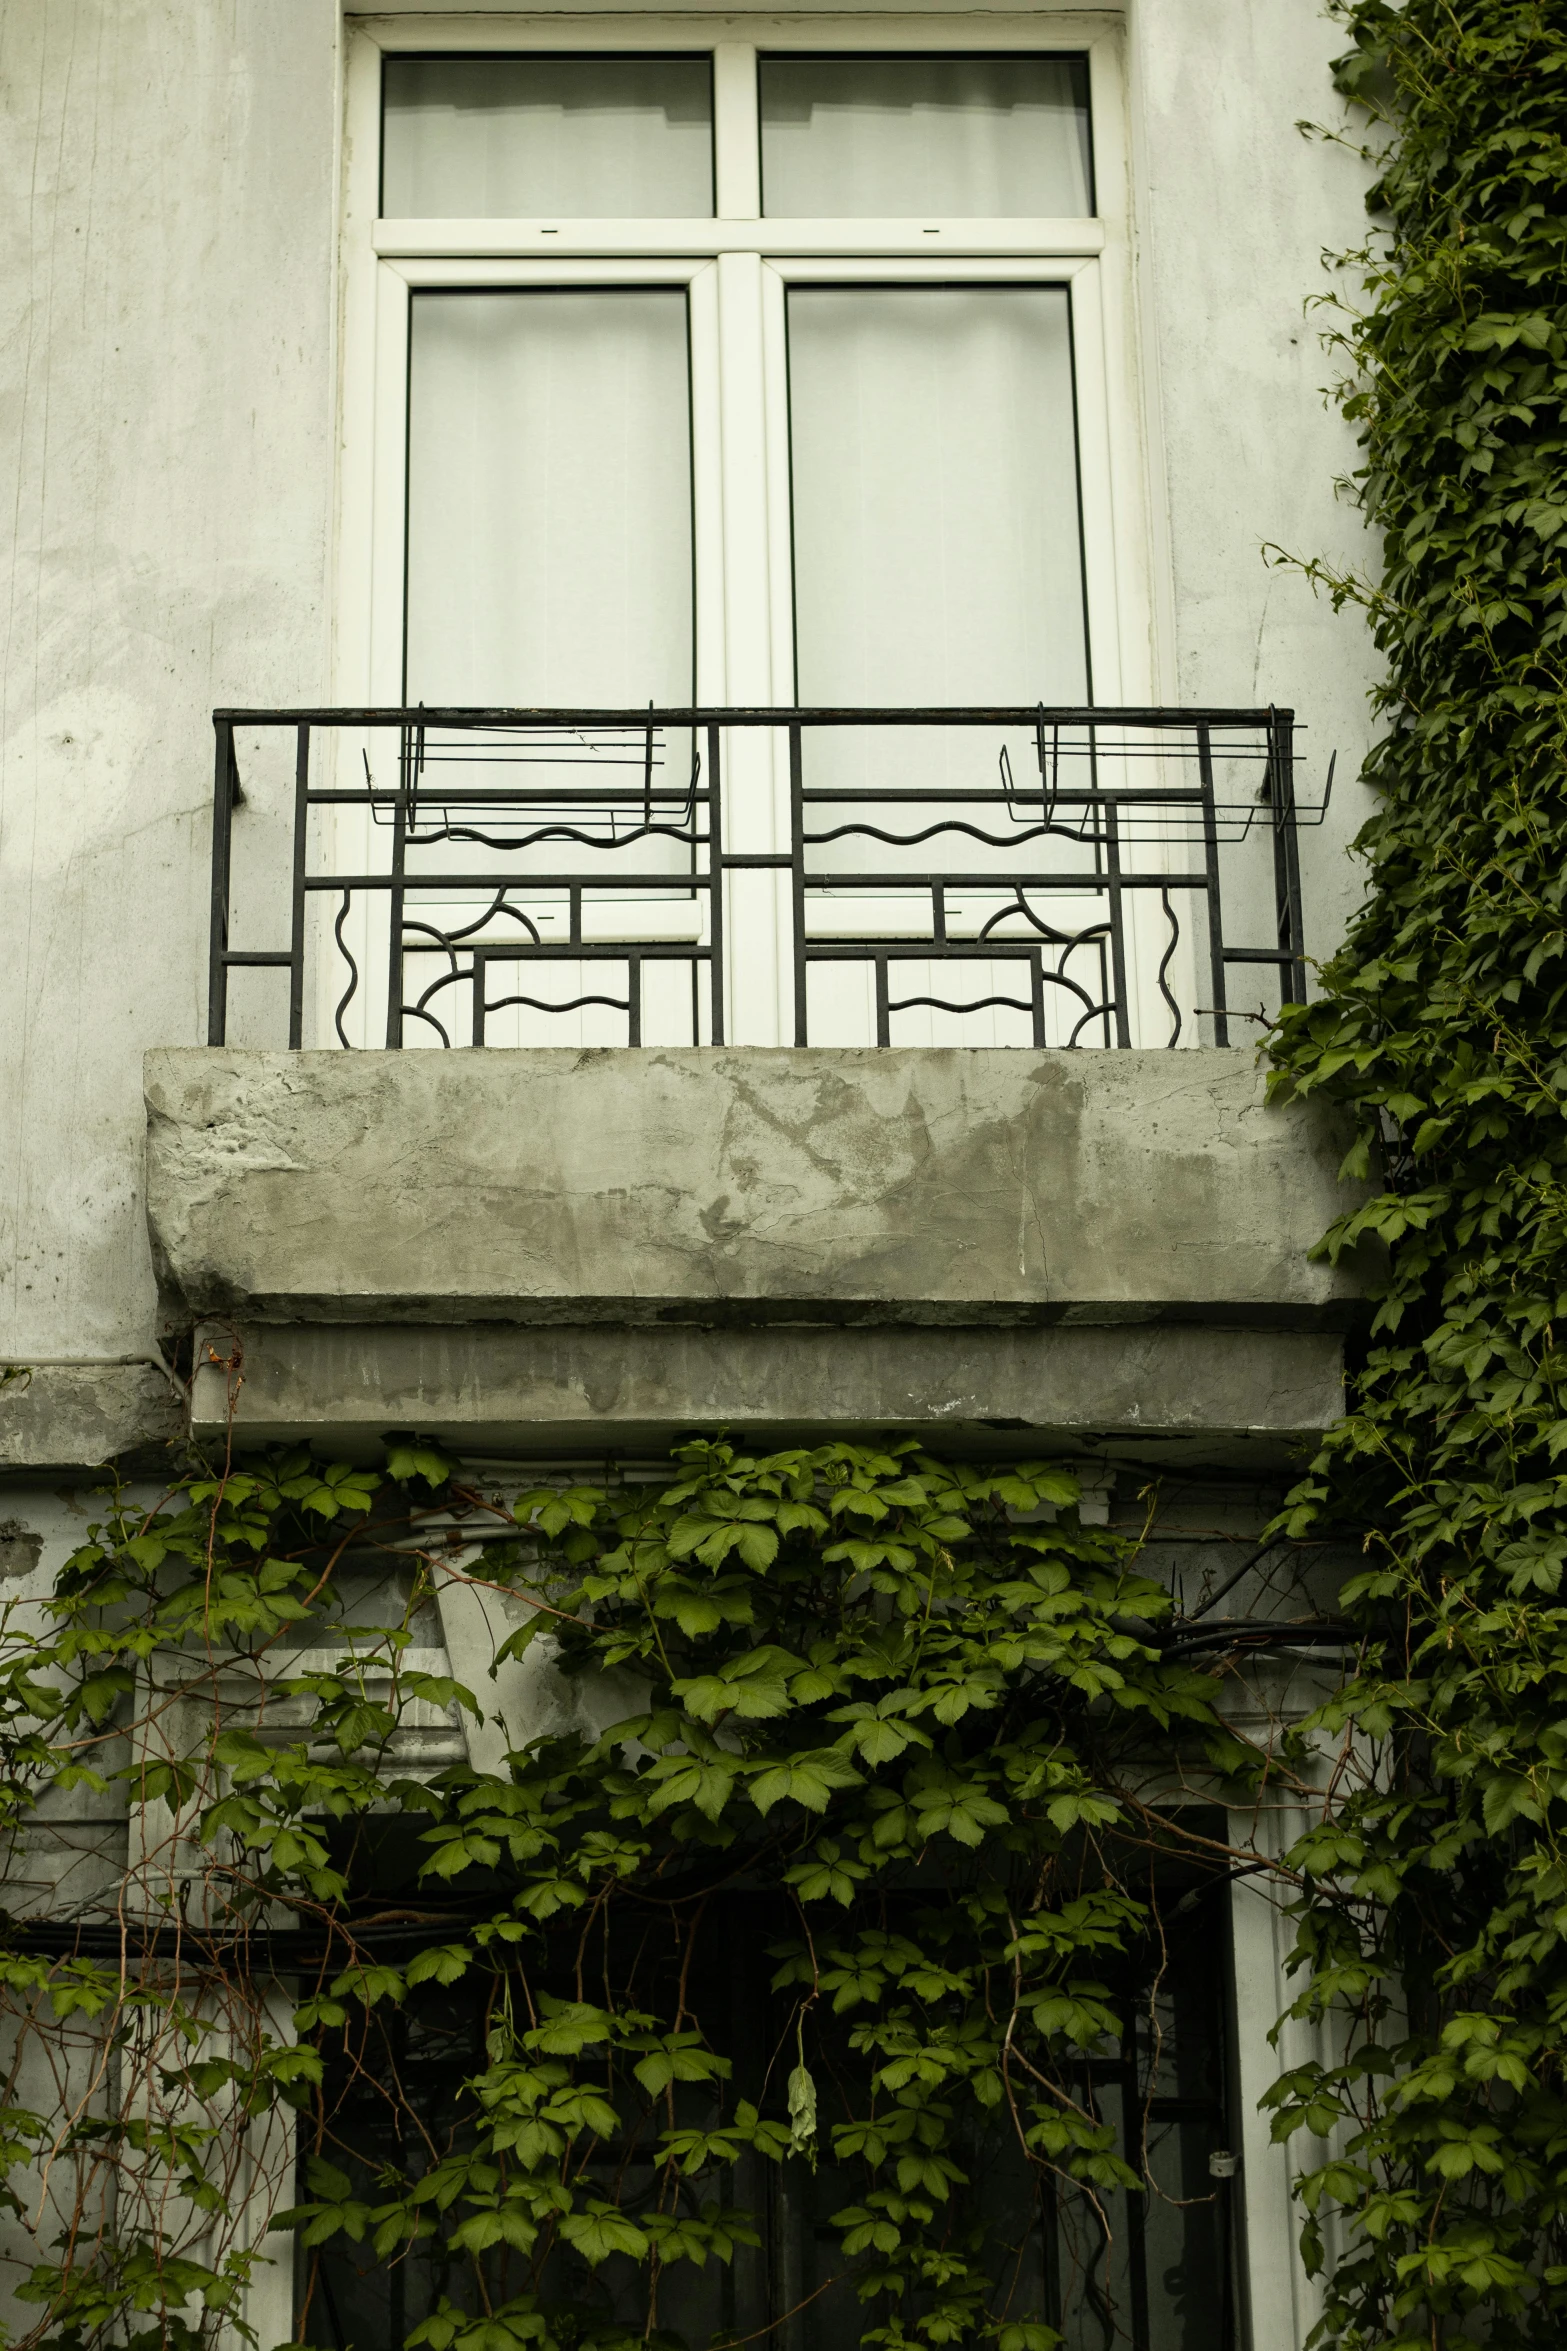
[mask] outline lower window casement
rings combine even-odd
[[[721,2204],[737,2223],[733,2259],[663,2265],[651,2310],[647,2265],[620,2253],[590,2264],[546,2228],[530,2253],[498,2246],[476,2256],[454,2250],[450,2235],[471,2207],[459,2198],[413,2248],[387,2260],[340,2235],[300,2257],[298,2336],[323,2351],[399,2351],[442,2303],[475,2316],[532,2291],[553,2333],[583,2343],[653,2338],[692,2351],[767,2339],[785,2351],[856,2351],[865,2329],[900,2322],[917,2341],[935,2296],[924,2288],[891,2299],[861,2290],[894,2264],[874,2246],[846,2258],[842,2215],[895,2177],[895,2162],[833,2161],[833,2125],[876,2110],[867,2079],[874,2059],[853,2043],[866,2009],[811,2016],[820,2160],[772,2161],[751,2150],[672,2193],[651,2152],[672,2114],[683,2128],[713,2129],[744,2098],[786,2128],[788,2077],[801,2050],[799,1992],[774,1985],[782,1950],[799,1935],[799,1912],[776,1894],[730,1890],[691,1903],[626,1904],[609,1930],[553,1932],[511,1976],[420,1987],[397,2010],[374,2009],[329,2052],[319,2149],[368,2204],[386,2206],[451,2155],[475,2148],[479,2109],[465,2085],[496,2053],[496,2022],[533,2013],[541,1991],[608,2004],[608,1992],[666,2026],[680,2004],[733,2069],[718,2102],[705,2087],[648,2098],[628,2072],[585,2054],[572,2071],[610,2095],[621,2120],[612,2139],[578,2141],[564,2167],[582,2204],[598,2199],[628,2216]],[[1229,2047],[1226,1881],[1167,1858],[1156,1863],[1150,1890],[1163,1924],[1139,1950],[1102,1968],[1120,2034],[1060,2069],[1060,2088],[1144,2183],[1139,2189],[1082,2185],[1025,2156],[1005,2105],[987,2110],[960,2088],[947,2095],[955,2125],[943,2148],[964,2175],[940,2210],[934,2237],[974,2258],[986,2281],[985,2305],[970,2314],[973,2341],[1010,2322],[1054,2328],[1070,2351],[1240,2351],[1238,2234]],[[914,1933],[925,1897],[912,1896],[885,1925]]]

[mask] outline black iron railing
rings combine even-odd
[[[1114,1046],[1230,1040],[1232,967],[1267,967],[1273,1002],[1300,1000],[1305,982],[1297,829],[1327,805],[1297,803],[1296,724],[1287,710],[1009,709],[386,710],[217,711],[208,1041],[228,1042],[235,971],[287,972],[287,1043],[461,1044],[572,1039],[559,1024],[612,1017],[617,1042],[724,1043],[738,959],[770,959],[795,1042],[890,1042],[901,1014],[1003,1014],[1017,1043]],[[1265,939],[1239,946],[1225,937],[1226,895]]]

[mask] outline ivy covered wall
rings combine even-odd
[[[1555,0],[1351,0],[1339,84],[1382,155],[1368,247],[1349,264],[1362,295],[1341,322],[1345,406],[1362,433],[1357,493],[1386,550],[1376,585],[1317,573],[1331,595],[1365,603],[1385,660],[1366,904],[1310,1008],[1290,1012],[1272,1047],[1277,1092],[1331,1094],[1359,1111],[1358,1169],[1380,1154],[1387,1188],[1331,1237],[1381,1236],[1390,1269],[1351,1409],[1296,1498],[1295,1531],[1333,1524],[1363,1536],[1367,1569],[1345,1596],[1363,1642],[1357,1673],[1331,1720],[1358,1733],[1366,1774],[1301,1853],[1317,1889],[1302,1918],[1307,2009],[1339,2002],[1358,2020],[1346,2065],[1300,2072],[1279,2088],[1280,2129],[1337,2130],[1306,2192],[1314,2215],[1338,2214],[1344,2257],[1330,2265],[1327,2339],[1402,2351],[1446,2342],[1555,2346],[1567,2325],[1567,1266],[1567,408],[1567,9]]]
[[[186,1469],[160,1498],[119,1497],[58,1577],[47,1638],[26,1610],[0,1636],[0,1801],[7,1913],[0,1925],[0,2254],[13,2342],[64,2351],[313,2343],[340,2351],[693,2351],[774,2337],[845,2351],[988,2344],[1005,2351],[1170,2334],[1233,2351],[1235,2251],[1222,2088],[1222,1905],[1231,1861],[1223,1797],[1248,1805],[1261,1760],[1221,1719],[1208,1660],[1184,1655],[1170,1589],[1139,1571],[1136,1539],[1092,1522],[1069,1469],[964,1466],[844,1443],[757,1459],[695,1441],[658,1475],[503,1494],[426,1447],[393,1444],[384,1474],[290,1456]],[[454,1606],[490,1617],[473,1689],[431,1665]],[[506,1726],[491,1667],[530,1719]]]

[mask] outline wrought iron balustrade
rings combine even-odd
[[[1287,710],[1005,708],[217,711],[208,1041],[231,1041],[235,972],[287,974],[287,1043],[482,1045],[500,1042],[718,1044],[733,1036],[738,982],[750,1006],[772,1000],[774,1033],[796,1043],[917,1041],[911,1022],[980,1041],[1107,1047],[1231,1040],[1230,972],[1239,965],[1272,971],[1272,1001],[1300,1000],[1305,978],[1297,830],[1327,806],[1298,802],[1296,724]],[[1226,896],[1240,900],[1262,938],[1241,946],[1225,936]],[[241,1024],[256,1042],[280,1042],[285,1020],[249,1007]]]

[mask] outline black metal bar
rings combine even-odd
[[[434,783],[420,786],[420,803],[435,808],[451,804],[526,807],[531,801],[589,807],[601,804],[625,805],[626,786],[588,786],[558,783],[491,787],[479,785]],[[847,787],[806,789],[803,796],[807,804],[918,803],[1005,805],[1019,797],[996,787]],[[1112,800],[1158,806],[1200,803],[1200,791],[1178,787],[1123,786],[1110,788],[1062,788],[1054,797],[1060,807],[1095,805]],[[394,786],[317,787],[310,794],[312,805],[339,804],[394,806],[400,794]],[[688,787],[663,786],[654,791],[655,803],[685,804],[690,798]],[[1168,753],[1123,748],[1119,757],[1164,756]],[[492,765],[526,764],[497,758]]]
[[[802,732],[798,725],[788,727],[788,749],[790,789],[791,952],[794,1016],[794,1043],[803,1048],[808,1042],[808,973],[806,957],[806,929],[803,807],[804,799]]]
[[[588,887],[596,890],[707,889],[710,877],[648,872],[629,874],[531,873],[515,875],[509,886],[535,891]],[[1066,890],[1087,898],[1100,893],[1104,883],[1081,871],[1027,872],[996,869],[944,874],[946,888],[985,889],[1010,897],[1016,888]],[[930,887],[928,877],[912,869],[882,873],[822,872],[807,875],[807,888],[896,888],[910,893]],[[497,878],[493,872],[404,876],[402,886],[409,891],[496,888]],[[391,889],[395,878],[388,873],[307,876],[306,890],[323,891]],[[1207,888],[1202,874],[1123,873],[1118,880],[1119,889]],[[754,864],[775,867],[788,861],[770,854],[721,860],[724,868]]]
[[[872,803],[1011,804],[1018,796],[996,787],[855,787],[810,789],[803,794],[806,803],[849,804]],[[1113,801],[1130,804],[1146,803],[1159,807],[1184,803],[1199,805],[1202,796],[1199,790],[1148,786],[1062,788],[1055,796],[1057,806],[1102,805]],[[1124,747],[1117,756],[1167,756],[1167,752],[1128,752]]]
[[[1293,712],[1283,711],[1270,715],[1270,745],[1273,755],[1273,834],[1279,947],[1289,953],[1280,995],[1285,1002],[1304,1002],[1306,993],[1298,834],[1296,823],[1294,781]]]
[[[722,832],[722,791],[719,724],[711,722],[707,727],[708,779],[705,791],[708,813],[708,883],[711,1005],[710,1012],[711,1045],[720,1046],[725,1042],[724,902]]]
[[[1097,727],[1134,725],[1163,730],[1208,726],[1254,731],[1266,728],[1271,717],[1293,717],[1293,712],[1208,706],[1064,706],[1043,709],[1038,703],[1025,706],[793,706],[789,705],[633,707],[402,707],[218,708],[213,718],[231,725],[272,726],[424,727],[459,732],[548,727],[578,731],[600,727],[642,735],[651,719],[661,729],[801,724],[867,727],[954,725]]]
[[[807,949],[808,960],[867,960],[874,954],[883,953],[895,960],[918,959],[961,959],[1026,961],[1039,944],[1035,939],[1014,934],[1006,939],[949,941],[936,957],[936,942],[927,936],[897,940],[873,933],[810,942]],[[1098,937],[1068,942],[1069,946],[1100,944]]]
[[[1077,869],[1021,871],[1016,868],[946,872],[941,876],[944,887],[987,891],[1010,898],[1016,889],[1064,891],[1085,899],[1104,894],[1106,877]],[[807,887],[840,889],[894,888],[911,894],[929,887],[929,875],[913,869],[868,872],[856,871],[819,871],[807,875]],[[1117,882],[1121,890],[1181,888],[1204,890],[1209,886],[1205,873],[1138,873],[1121,870]]]
[[[637,1047],[642,1044],[642,959],[640,950],[633,945],[627,951],[628,975],[628,1046]]]
[[[472,975],[471,988],[471,1045],[477,1049],[486,1045],[486,1016],[488,952],[482,947],[475,945],[471,950]]]
[[[308,840],[310,751],[311,729],[307,723],[297,729],[290,921],[289,1047],[294,1051],[302,1046],[306,901],[305,882]]]
[[[590,960],[625,961],[628,942],[535,942],[518,938],[515,942],[490,943],[486,950],[493,962]],[[662,942],[636,941],[637,951],[646,959],[705,961],[708,951],[695,941]],[[447,954],[451,948],[468,949],[469,942],[440,935],[429,940],[413,938],[405,942],[405,954]],[[287,963],[286,954],[266,958],[256,957],[247,960]]]
[[[1216,1046],[1225,1047],[1229,1045],[1225,967],[1227,959],[1223,936],[1211,736],[1207,725],[1199,725],[1197,732],[1199,771],[1203,800],[1205,866],[1208,878],[1207,903],[1210,957],[1210,982]]]
[[[1116,1043],[1119,1048],[1126,1049],[1131,1045],[1124,925],[1123,885],[1120,866],[1120,844],[1116,810],[1113,803],[1106,808],[1105,835],[1106,862],[1104,884],[1110,907],[1110,946]]]
[[[1031,1001],[1018,997],[992,995],[961,1001],[927,995],[917,995],[907,998],[891,999],[889,994],[888,1013],[917,1008],[930,1008],[962,1015],[1001,1006],[1029,1016],[1032,1009]]]
[[[1033,1044],[1036,1049],[1044,1049],[1046,1044],[1043,951],[1036,945],[1030,951],[1031,1000]]]
[[[506,808],[527,807],[535,801],[552,809],[563,803],[588,807],[607,804],[623,808],[628,797],[625,785],[587,786],[559,784],[521,784],[494,787],[464,783],[445,786],[438,783],[420,785],[419,802],[429,808],[498,804]],[[310,792],[311,805],[338,804],[394,806],[399,796],[397,788],[371,784],[355,787],[317,787]],[[658,787],[654,794],[655,803],[683,806],[690,801],[689,786]],[[525,764],[497,758],[485,766]]]
[[[890,1028],[888,955],[884,952],[877,952],[874,957],[876,1003],[876,1042],[879,1049],[890,1046]]]
[[[399,747],[399,781],[394,813],[391,867],[392,885],[388,909],[387,1048],[400,1048],[403,1042],[402,939],[405,898],[402,884],[405,870],[411,769],[413,760],[411,731],[405,727]],[[483,1043],[482,1035],[475,1037],[475,1043]]]
[[[220,1046],[226,1042],[228,939],[234,768],[233,723],[220,716],[215,718],[215,750],[209,954],[208,1046]]]

